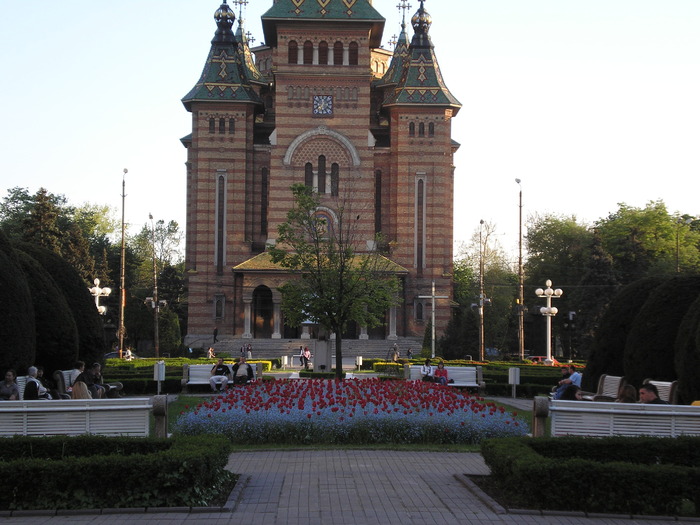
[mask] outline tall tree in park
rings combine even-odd
[[[36,347],[34,307],[29,286],[24,273],[21,268],[19,258],[2,229],[0,229],[0,342],[2,346],[0,353],[0,370],[4,371],[13,368],[23,374],[27,367],[34,363]]]
[[[645,208],[636,208],[621,204],[616,212],[597,222],[596,229],[601,237],[604,248],[613,258],[615,268],[621,281],[625,284],[648,275],[659,274],[669,275],[681,272],[700,272],[700,233],[696,222],[687,216],[670,215],[663,201],[649,202]]]
[[[332,224],[319,210],[321,205],[319,195],[306,185],[292,185],[293,202],[286,221],[279,226],[277,242],[270,250],[271,260],[285,268],[298,272],[298,277],[281,286],[282,306],[288,324],[297,326],[309,319],[335,334],[336,377],[342,378],[342,335],[351,320],[370,328],[384,322],[386,310],[397,302],[399,283],[394,271],[401,269],[378,252],[358,253],[358,248],[367,241],[360,236],[357,224],[363,210],[352,210],[351,199],[337,198],[333,201],[334,217]]]
[[[603,250],[599,237],[594,231],[590,253],[590,258],[587,269],[580,280],[571,292],[571,303],[576,309],[572,315],[568,312],[562,312],[562,317],[569,316],[566,320],[565,340],[568,335],[568,343],[573,354],[579,357],[588,358],[595,333],[600,324],[600,320],[612,298],[616,295],[620,288],[620,284],[613,269],[612,257]]]
[[[55,201],[45,188],[41,188],[34,197],[34,203],[30,213],[26,215],[22,223],[22,235],[21,239],[25,242],[32,243],[47,249],[59,255],[62,255],[62,239],[63,233],[58,225],[58,221],[60,210]]]
[[[700,295],[688,310],[680,326],[675,346],[675,368],[678,378],[678,388],[679,404],[689,404],[696,400],[700,399]]]
[[[647,301],[650,294],[667,279],[662,277],[648,277],[634,282],[622,288],[612,299],[601,317],[593,340],[582,381],[584,389],[591,391],[596,391],[599,378],[603,374],[619,376],[625,376],[625,366],[624,362],[626,341],[637,315]]]
[[[700,294],[700,276],[680,276],[669,279],[663,284],[655,288],[636,317],[626,341],[624,358],[625,378],[637,387],[644,379],[649,378],[668,381],[677,379],[674,361],[675,344],[680,326],[690,306]]]

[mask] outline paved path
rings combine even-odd
[[[577,514],[547,516],[498,513],[485,503],[460,480],[464,473],[485,474],[488,470],[479,454],[387,451],[330,450],[326,451],[260,451],[231,454],[228,468],[249,478],[232,511],[223,513],[147,512],[96,515],[36,516],[0,518],[1,524],[121,524],[127,522],[131,525],[147,524],[268,525],[408,525],[469,524],[622,525],[673,523],[673,520],[648,519],[636,520],[613,517],[587,518]]]

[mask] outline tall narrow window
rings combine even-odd
[[[416,187],[416,208],[415,212],[416,228],[415,248],[416,258],[415,263],[418,270],[418,274],[422,276],[422,271],[424,267],[425,225],[425,184],[423,179],[418,179]]]
[[[220,118],[219,121],[219,132],[220,134],[224,134],[226,131],[226,119],[224,118]]]
[[[229,134],[234,134],[235,130],[235,120],[234,118],[230,118],[229,121],[229,131],[228,129]]]
[[[435,131],[435,124],[432,122],[430,122],[428,128],[428,136],[430,137],[434,137]]]
[[[313,177],[314,177],[312,164],[310,163],[306,163],[305,168],[305,186],[313,188]]]
[[[333,163],[331,167],[331,196],[337,197],[339,193],[339,166],[337,163]]]
[[[342,42],[338,41],[334,43],[333,51],[333,55],[334,65],[343,65],[343,55],[344,47]]]
[[[223,274],[224,261],[225,241],[225,178],[222,174],[217,177],[216,222],[216,270],[219,275]]]
[[[224,315],[225,296],[216,294],[214,298],[214,317],[217,319],[223,319]]]
[[[326,194],[326,157],[322,155],[318,159],[318,194]]]
[[[209,133],[213,134],[216,130],[216,123],[214,118],[210,118],[209,121]]]
[[[303,65],[309,65],[313,64],[313,43],[310,41],[305,41],[303,49]]]
[[[414,122],[410,122],[409,125],[409,137],[414,137],[415,135],[415,124]]]
[[[358,65],[359,53],[359,48],[357,43],[355,42],[351,42],[349,46],[349,65],[353,66],[354,65]]]
[[[262,168],[261,179],[261,199],[260,203],[261,211],[261,233],[263,236],[267,236],[268,222],[268,210],[269,176],[269,172],[268,168]]]
[[[288,64],[297,64],[298,58],[298,45],[296,41],[293,40],[288,43]]]
[[[424,319],[424,315],[423,311],[424,311],[423,305],[421,302],[417,302],[415,306],[415,316],[416,320],[422,320]]]
[[[382,213],[382,200],[381,196],[382,186],[382,173],[380,169],[375,172],[375,186],[374,205],[375,227],[375,233],[380,233],[382,229],[381,227]]]
[[[319,43],[319,64],[323,65],[327,65],[328,63],[329,54],[328,43],[324,41],[323,41]]]
[[[419,125],[419,129],[418,134],[420,137],[424,137],[425,135],[425,125],[422,121]]]

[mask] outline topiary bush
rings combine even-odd
[[[669,382],[676,379],[674,351],[679,328],[688,310],[700,293],[700,276],[681,276],[670,279],[653,290],[635,318],[625,344],[624,365],[626,380],[638,388],[646,377]]]
[[[601,320],[594,339],[590,356],[583,375],[582,386],[585,391],[596,391],[600,375],[605,374],[619,376],[625,376],[624,359],[624,352],[626,341],[634,320],[651,293],[667,279],[658,277],[650,277],[633,282],[621,289],[612,300]]]
[[[678,331],[675,347],[675,368],[678,378],[678,392],[679,402],[683,404],[689,404],[696,400],[700,400],[700,296],[688,310]]]
[[[21,373],[34,363],[36,346],[35,337],[35,321],[34,308],[30,290],[26,277],[19,264],[18,257],[4,233],[0,229],[0,343],[2,347],[0,354],[0,369],[4,377],[4,371],[12,367]]]

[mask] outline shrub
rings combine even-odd
[[[231,446],[225,439],[215,436],[186,437],[170,440],[85,436],[75,437],[57,436],[40,438],[17,437],[3,440],[2,459],[0,467],[4,490],[0,492],[0,510],[33,509],[63,509],[180,506],[206,506],[219,494],[221,485],[230,481],[233,475],[224,470]]]
[[[700,296],[688,310],[679,329],[675,347],[675,369],[678,375],[678,386],[679,402],[689,404],[696,400],[700,400]]]

